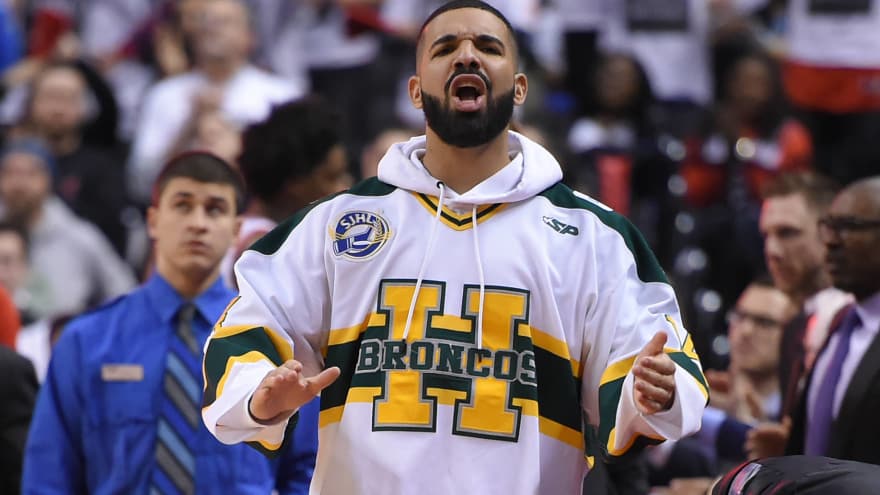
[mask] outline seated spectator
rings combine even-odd
[[[40,318],[48,316],[51,311],[51,297],[48,282],[38,274],[31,270],[29,256],[29,244],[27,235],[23,228],[8,222],[0,222],[0,285],[11,295],[23,325],[28,325]]]
[[[241,149],[241,134],[240,129],[228,120],[219,109],[202,113],[196,122],[193,140],[191,147],[193,149],[208,151],[227,161],[233,166],[237,166],[237,159]]]
[[[241,0],[217,0],[201,4],[202,14],[193,36],[194,70],[163,80],[150,89],[144,100],[129,159],[129,184],[131,192],[138,201],[145,203],[150,199],[150,188],[163,162],[179,151],[191,148],[199,122],[203,114],[219,111],[229,123],[240,128],[267,117],[272,105],[297,98],[305,91],[290,82],[256,68],[247,62],[255,38],[250,27],[250,15],[246,5]]]
[[[681,172],[687,183],[686,197],[691,204],[700,207],[729,200],[727,195],[732,187],[742,187],[748,199],[757,201],[763,184],[780,173],[810,168],[812,159],[812,143],[806,128],[789,115],[779,80],[779,70],[775,62],[762,52],[753,52],[743,56],[732,65],[721,86],[723,91],[710,122],[701,135],[693,136],[687,142],[687,154],[681,168]]]
[[[574,122],[568,137],[568,145],[572,158],[565,170],[567,182],[576,189],[586,191],[621,214],[630,216],[650,241],[655,241],[661,233],[657,226],[668,197],[666,183],[673,168],[671,162],[658,146],[659,133],[652,116],[654,99],[645,71],[635,57],[619,54],[605,55],[599,62],[592,84],[595,96],[585,107],[585,114]]]
[[[96,121],[90,117],[94,110],[90,97],[96,83],[88,84],[89,79],[100,79],[99,75],[82,63],[59,62],[47,65],[31,83],[29,97],[21,127],[21,132],[39,137],[46,142],[50,149],[56,164],[54,187],[56,194],[79,216],[96,225],[107,237],[120,255],[125,255],[127,228],[122,219],[128,202],[125,190],[124,163],[113,152],[110,143],[96,144],[98,138],[89,138],[88,133],[103,129],[103,133],[113,136],[115,123],[98,128],[93,126]],[[105,99],[113,100],[109,88],[105,88]]]
[[[781,402],[778,373],[779,359],[779,345],[784,325],[798,312],[794,302],[768,279],[759,278],[746,287],[729,316],[730,364],[726,372],[707,371],[706,375],[711,388],[709,407],[704,411],[701,430],[692,437],[675,444],[660,447],[651,454],[655,467],[659,467],[654,483],[665,484],[670,478],[687,477],[703,477],[703,494],[715,477],[732,464],[746,459],[745,443],[748,430],[759,422],[778,418]],[[694,468],[702,465],[702,471]]]
[[[320,97],[311,97],[276,107],[265,121],[251,125],[244,131],[239,164],[251,201],[243,217],[243,223],[232,251],[224,260],[222,272],[230,284],[234,279],[231,265],[245,249],[275,226],[313,201],[351,187],[352,179],[348,172],[348,163],[340,129],[341,116],[331,110]]]
[[[104,236],[91,224],[78,218],[50,191],[55,169],[54,162],[48,150],[37,140],[18,140],[10,143],[0,151],[0,200],[3,208],[0,218],[24,228],[30,241],[29,255],[33,271],[48,282],[51,294],[51,315],[75,313],[120,294],[131,288],[135,281],[130,268],[120,259]]]

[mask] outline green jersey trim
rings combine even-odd
[[[596,216],[602,223],[620,234],[635,260],[638,277],[644,282],[659,282],[669,284],[669,281],[647,242],[635,226],[625,217],[594,202],[579,196],[569,187],[560,182],[545,190],[538,195],[547,199],[554,205],[562,208],[586,210]]]
[[[334,194],[314,202],[299,211],[254,243],[248,250],[256,251],[265,255],[275,254],[292,232],[314,208],[343,194],[349,194],[357,196],[386,196],[398,188],[383,182],[373,176],[357,184],[347,191]]]

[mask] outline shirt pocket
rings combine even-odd
[[[119,381],[109,382],[101,381],[93,390],[93,396],[87,398],[85,437],[82,441],[87,459],[87,476],[90,480],[89,485],[96,488],[95,493],[136,493],[138,485],[148,478],[153,467],[156,431],[155,401],[159,397],[142,381]]]
[[[155,423],[157,417],[158,395],[145,380],[139,381],[103,381],[92,390],[97,391],[97,396],[89,400],[89,421],[96,426],[123,426],[127,424],[148,422]]]

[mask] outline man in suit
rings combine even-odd
[[[764,242],[764,254],[768,270],[772,277],[774,285],[788,295],[801,310],[784,328],[780,345],[779,374],[780,391],[783,399],[781,417],[789,416],[802,384],[802,378],[811,365],[816,353],[826,337],[833,315],[850,300],[848,295],[833,286],[824,264],[825,247],[818,234],[818,221],[827,211],[838,190],[837,186],[827,178],[812,172],[781,175],[768,184],[762,192],[763,199],[759,225]]]
[[[0,345],[0,374],[3,378],[0,382],[0,450],[0,493],[9,494],[19,494],[23,452],[37,393],[38,385],[34,369],[29,360],[7,347]]]
[[[827,249],[826,264],[835,286],[854,295],[856,303],[845,308],[817,357],[798,408],[794,412],[791,432],[786,450],[788,455],[797,454],[821,455],[876,464],[880,464],[880,451],[875,440],[880,436],[880,424],[875,420],[880,412],[880,339],[877,335],[880,328],[880,237],[880,175],[853,183],[836,196],[827,215],[819,221],[819,233]]]

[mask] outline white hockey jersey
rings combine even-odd
[[[561,167],[545,149],[510,131],[511,163],[463,195],[445,188],[423,168],[424,136],[393,146],[380,163],[379,176],[301,212],[257,242],[235,265],[240,296],[231,304],[206,345],[204,423],[223,442],[246,441],[267,453],[278,451],[291,424],[260,425],[247,414],[247,402],[265,373],[295,355],[309,377],[327,366],[341,367],[341,377],[321,394],[320,447],[311,490],[312,494],[447,494],[451,493],[578,494],[593,454],[617,456],[645,444],[681,437],[698,430],[708,390],[689,336],[682,327],[674,293],[643,238],[626,219],[561,184]],[[667,352],[676,364],[676,397],[670,411],[641,417],[633,402],[631,369],[635,356],[657,331],[667,332]]]

